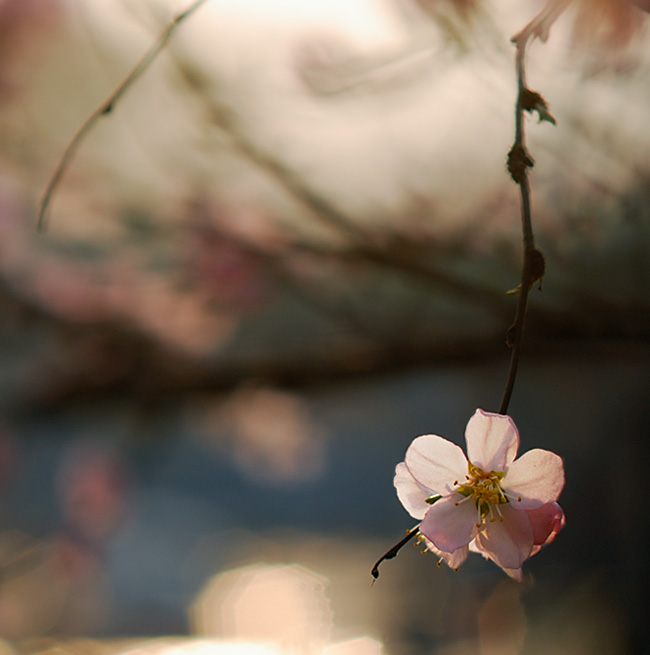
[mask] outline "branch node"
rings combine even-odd
[[[526,180],[527,169],[534,167],[534,160],[530,156],[524,146],[519,143],[515,143],[509,152],[507,158],[507,168],[513,181],[520,185]]]

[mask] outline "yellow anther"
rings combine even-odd
[[[499,516],[498,504],[508,503],[508,499],[501,488],[500,483],[506,473],[498,471],[491,471],[487,472],[472,463],[468,463],[468,473],[465,477],[467,481],[455,490],[465,498],[454,503],[457,507],[468,498],[475,502],[479,516],[479,520],[476,524],[477,528],[481,527],[486,520],[492,522],[496,519],[490,516],[494,508]],[[456,479],[454,485],[459,484]]]

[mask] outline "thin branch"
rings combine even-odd
[[[547,4],[542,11],[517,34],[510,40],[516,44],[524,44],[524,47],[529,42],[537,38],[544,42],[548,37],[550,29],[562,13],[566,10],[573,0],[548,0]]]
[[[395,558],[399,552],[405,545],[419,534],[419,524],[409,531],[408,531],[407,535],[398,542],[379,558],[372,568],[370,573],[375,580],[379,577],[379,567],[384,561]]]
[[[530,280],[529,253],[535,249],[530,202],[530,190],[527,169],[533,166],[533,161],[529,156],[525,147],[524,115],[523,96],[527,87],[525,83],[525,51],[528,38],[516,42],[517,52],[516,62],[518,83],[518,93],[515,114],[515,141],[508,158],[508,166],[513,179],[520,187],[522,229],[524,248],[521,282],[514,321],[508,331],[507,341],[511,348],[511,357],[507,380],[499,409],[500,414],[506,414],[513,391],[522,350],[524,330]]]
[[[167,44],[176,30],[182,22],[199,9],[208,0],[196,0],[189,8],[179,14],[172,20],[161,34],[156,42],[148,51],[118,87],[89,117],[77,132],[66,148],[46,188],[40,204],[37,223],[37,228],[40,232],[46,229],[46,215],[53,196],[79,147],[98,121],[103,117],[111,113],[122,97],[128,90],[147,70]]]
[[[511,358],[506,382],[498,413],[506,414],[514,388],[519,362],[521,357],[529,292],[533,285],[543,277],[545,265],[543,255],[536,249],[532,224],[530,189],[527,171],[534,165],[534,161],[527,152],[525,139],[524,116],[525,112],[537,111],[541,120],[555,122],[549,111],[543,97],[527,88],[525,72],[525,58],[527,45],[536,38],[546,40],[551,26],[572,0],[550,0],[542,12],[537,16],[519,33],[512,40],[516,47],[517,97],[515,111],[515,138],[514,143],[508,155],[508,169],[512,178],[518,185],[520,190],[523,249],[522,275],[514,321],[507,333],[507,342],[511,349]]]

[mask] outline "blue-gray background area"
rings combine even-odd
[[[4,486],[2,498],[2,529],[45,541],[65,530],[57,488],[60,468],[71,443],[88,437],[118,449],[129,467],[128,518],[102,546],[100,554],[109,609],[95,636],[184,634],[189,631],[188,608],[209,577],[238,564],[270,558],[284,564],[301,559],[300,544],[336,543],[344,562],[346,548],[365,544],[365,561],[350,575],[368,578],[367,594],[378,598],[404,583],[410,600],[395,599],[394,611],[404,616],[383,628],[380,615],[360,627],[382,641],[388,652],[430,652],[457,637],[464,616],[469,634],[475,622],[467,593],[483,598],[506,577],[494,565],[474,555],[456,574],[435,566],[433,555],[421,559],[409,546],[393,561],[383,563],[379,580],[371,587],[370,569],[375,560],[414,524],[397,500],[392,483],[394,467],[415,435],[434,432],[462,444],[465,423],[477,407],[495,411],[507,368],[505,359],[443,365],[290,391],[302,401],[324,439],[323,469],[309,479],[272,483],[244,474],[227,455],[221,456],[190,434],[180,402],[157,407],[134,442],[120,421],[125,398],[32,420],[18,440],[20,469]],[[533,643],[544,630],[576,648],[593,647],[593,652],[624,652],[647,639],[647,625],[642,617],[647,576],[647,466],[649,349],[637,344],[584,344],[549,347],[547,355],[532,348],[524,359],[510,412],[521,431],[521,452],[537,447],[550,449],[564,457],[567,482],[561,500],[568,522],[556,541],[527,563],[522,598],[529,614],[526,652],[536,653]],[[328,576],[327,564],[319,571],[317,555],[311,568]],[[432,610],[443,613],[431,628]]]

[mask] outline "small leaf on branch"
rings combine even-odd
[[[529,273],[531,281],[530,285],[531,289],[538,281],[540,290],[541,288],[541,283],[546,271],[545,259],[542,253],[538,249],[534,248],[529,251],[528,258]]]
[[[534,167],[534,161],[527,152],[525,148],[521,144],[515,143],[507,156],[507,167],[512,179],[518,184],[521,184],[525,179],[527,169]]]
[[[535,111],[538,115],[538,122],[546,121],[556,126],[556,121],[548,109],[548,104],[544,98],[538,93],[526,88],[521,92],[521,98],[522,108],[526,111],[532,114]]]
[[[526,255],[527,260],[524,265],[527,269],[527,279],[530,280],[528,286],[528,290],[531,290],[539,281],[539,288],[541,291],[542,280],[545,273],[545,260],[543,254],[535,248],[533,248]],[[507,295],[511,295],[520,294],[522,287],[521,282],[517,287],[506,292]]]

